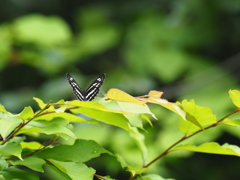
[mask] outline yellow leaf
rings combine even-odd
[[[149,97],[160,98],[162,96],[163,92],[154,90],[151,90],[148,94]]]
[[[147,96],[152,96],[148,98],[143,98],[139,97],[138,99],[147,103],[159,104],[160,105],[174,112],[179,115],[184,119],[186,119],[185,117],[186,113],[175,103],[170,102],[165,99],[160,98],[163,93],[164,92],[157,91],[153,90],[155,91],[150,91]]]
[[[128,102],[140,105],[143,105],[147,102],[145,102],[138,100],[132,96],[121,90],[114,88],[110,89],[107,93],[107,97],[112,100],[120,101],[124,102]]]

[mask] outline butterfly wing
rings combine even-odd
[[[86,95],[85,97],[86,101],[90,101],[98,94],[99,90],[105,79],[106,75],[104,74],[103,74],[97,78],[87,89],[86,91]]]
[[[71,86],[76,97],[81,101],[86,101],[85,98],[85,94],[86,92],[82,90],[81,89],[72,76],[70,76],[67,72],[66,75],[68,81]]]

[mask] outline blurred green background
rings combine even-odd
[[[240,0],[200,0],[138,0],[120,1],[42,0],[6,0],[1,2],[0,9],[0,103],[6,107],[9,112],[18,113],[26,106],[37,107],[32,97],[42,98],[46,103],[50,100],[57,101],[61,99],[70,100],[75,98],[65,77],[66,71],[72,75],[83,89],[102,73],[106,73],[107,76],[102,88],[104,94],[111,88],[118,88],[132,95],[137,96],[146,94],[151,90],[157,90],[164,91],[164,97],[170,101],[180,101],[184,99],[194,99],[198,105],[211,107],[219,119],[234,109],[228,94],[229,89],[239,89],[240,55]],[[227,179],[240,178],[238,171],[240,167],[240,158],[203,154],[174,153],[151,166],[148,172],[160,174],[165,177],[188,180],[216,179],[221,180]],[[126,133],[121,130],[110,127],[90,126],[77,126],[77,132],[81,138],[94,139],[110,149],[124,156],[127,162],[136,165],[141,165],[141,156],[134,143]],[[158,117],[158,121],[153,120],[154,128],[146,126],[146,143],[149,148],[150,160],[182,136],[177,130],[178,118],[170,112],[156,106],[151,106],[152,110]],[[219,127],[203,133],[190,140],[196,144],[214,140],[222,144],[226,142],[239,145],[240,130],[233,128]],[[102,175],[109,174],[116,179],[125,179],[129,175],[123,172],[117,162],[109,157],[89,164],[98,170],[97,173]]]

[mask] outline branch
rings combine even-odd
[[[237,109],[235,110],[219,120],[215,123],[208,126],[203,129],[201,129],[189,135],[185,136],[184,136],[180,139],[174,143],[163,152],[147,164],[143,166],[143,168],[147,168],[148,167],[162,157],[166,155],[171,152],[173,152],[170,150],[180,143],[187,139],[188,139],[193,136],[203,131],[211,128],[220,125],[220,121],[221,122],[225,119],[234,114],[240,111],[240,109]],[[133,176],[128,180],[132,180],[135,179],[138,175],[135,175]]]
[[[5,145],[4,144],[15,136],[17,132],[25,126],[35,118],[42,115],[42,114],[45,110],[49,108],[51,102],[52,101],[48,102],[44,108],[37,113],[31,118],[26,122],[25,123],[23,122],[19,124],[16,128],[7,138],[2,141],[1,145]]]

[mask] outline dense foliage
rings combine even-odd
[[[85,163],[103,154],[107,154],[114,157],[125,170],[130,172],[130,179],[155,180],[163,179],[159,174],[147,172],[151,165],[163,157],[173,152],[181,150],[227,155],[240,156],[240,147],[226,143],[222,145],[215,142],[206,142],[197,146],[191,143],[183,144],[184,141],[194,136],[211,128],[215,128],[220,125],[234,126],[238,127],[240,124],[238,119],[229,119],[229,117],[240,111],[240,91],[234,90],[229,92],[233,102],[238,108],[224,117],[218,119],[212,112],[210,108],[197,106],[193,101],[184,100],[180,103],[172,103],[160,98],[163,92],[154,91],[150,91],[148,95],[135,98],[128,94],[118,89],[110,89],[107,94],[107,98],[103,99],[98,98],[97,102],[84,102],[78,101],[65,102],[62,100],[56,103],[52,103],[44,104],[39,98],[34,98],[40,107],[39,111],[34,112],[31,107],[25,107],[21,113],[16,115],[7,112],[3,106],[1,106],[0,134],[2,139],[0,149],[2,155],[0,173],[6,180],[17,179],[40,179],[33,172],[41,172],[46,177],[50,176],[45,173],[49,168],[57,174],[59,179],[78,179],[91,180],[94,176],[100,179],[109,180],[113,179],[108,173],[107,176],[99,175],[93,167],[88,167]],[[149,157],[148,148],[145,143],[145,134],[139,130],[144,129],[143,125],[145,120],[152,125],[149,116],[156,118],[152,113],[146,103],[151,103],[162,106],[174,112],[179,116],[180,120],[178,128],[182,134],[174,144],[169,143],[167,148],[162,152],[156,147],[157,156],[148,162]],[[130,138],[134,140],[138,150],[141,155],[134,164],[128,162],[128,159],[124,157],[124,154],[109,151],[104,148],[96,141],[79,138],[74,133],[72,123],[89,124],[100,125],[100,122],[120,128],[128,133]],[[39,139],[45,134],[45,143],[41,144]],[[103,160],[101,166],[107,168],[108,165]],[[27,171],[21,168],[23,166],[27,167],[33,171]],[[118,142],[116,145],[118,149],[124,149]],[[80,115],[73,115],[67,111]],[[81,115],[88,117],[88,119],[81,117]],[[142,163],[137,163],[140,159]],[[56,179],[56,177],[51,177],[51,179]],[[130,151],[129,155],[133,155]],[[141,174],[146,173],[146,175]]]
[[[134,96],[146,94],[151,90],[164,91],[163,98],[173,102],[179,101],[184,111],[188,112],[189,108],[197,104],[208,108],[196,108],[207,116],[209,121],[202,124],[190,116],[191,121],[197,128],[204,127],[203,132],[185,140],[184,144],[198,145],[182,148],[191,149],[204,147],[211,145],[218,149],[215,144],[203,144],[209,142],[216,142],[220,145],[227,143],[240,146],[239,141],[240,133],[238,129],[228,126],[218,126],[214,128],[204,129],[209,125],[235,110],[227,94],[230,89],[239,89],[239,59],[240,33],[239,19],[240,11],[239,0],[229,1],[217,0],[186,1],[178,0],[108,1],[94,1],[68,0],[54,1],[36,0],[34,1],[2,1],[0,7],[0,102],[3,114],[1,130],[1,135],[4,140],[18,127],[23,130],[32,124],[37,123],[35,116],[41,110],[31,98],[36,97],[37,102],[50,102],[49,107],[57,107],[57,103],[66,108],[58,110],[65,113],[79,113],[69,109],[68,100],[74,97],[65,76],[66,72],[74,76],[83,89],[101,74],[106,73],[106,79],[102,88],[103,94],[112,88],[118,88]],[[121,159],[127,161],[125,165],[132,166],[131,172],[145,164],[141,161],[146,157],[143,152],[148,151],[147,163],[154,159],[182,136],[181,132],[185,134],[184,127],[188,121],[180,120],[174,113],[149,102],[150,114],[156,116],[158,121],[151,118],[147,122],[131,116],[126,117],[131,126],[138,127],[138,131],[144,137],[143,144],[136,143],[136,137],[132,139],[127,129],[115,124],[107,125],[98,123],[104,119],[95,119],[99,113],[86,123],[70,121],[68,117],[54,118],[44,125],[34,125],[36,133],[19,132],[5,142],[18,146],[17,151],[9,155],[20,159],[42,147],[51,148],[57,145],[73,145],[73,139],[79,139],[76,144],[96,142],[105,152],[99,157],[86,162],[86,166],[96,170],[95,174],[108,175],[116,179],[126,179],[130,177],[129,173],[122,169],[123,165]],[[236,178],[239,161],[237,157],[201,154],[181,151],[169,154],[149,166],[145,173],[186,180],[197,179],[217,179],[222,180]],[[32,164],[28,166],[41,178],[40,164],[49,164],[48,168],[44,169],[44,175],[56,179],[57,173],[50,168],[55,162],[44,159],[40,162],[35,170]],[[17,125],[24,123],[32,118],[30,123],[23,127]],[[105,107],[104,101],[100,99],[95,100]],[[10,164],[4,161],[2,170]],[[11,167],[7,170],[16,172],[20,171]],[[216,120],[211,116],[212,112],[217,116]],[[113,113],[115,117],[119,118],[120,114]],[[195,129],[190,128],[189,132],[194,133]],[[29,161],[22,162],[36,162],[29,157]],[[61,131],[57,128],[56,124],[62,127]],[[127,106],[127,110],[136,108]],[[123,99],[114,99],[118,102]],[[235,119],[239,117],[236,112]],[[137,113],[142,110],[136,109]],[[25,150],[20,153],[20,149]]]

